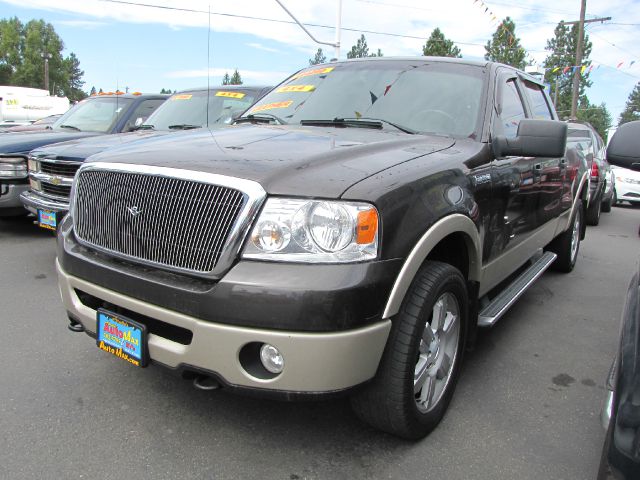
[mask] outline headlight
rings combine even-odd
[[[243,258],[283,261],[323,263],[354,262],[375,259],[377,255],[378,243],[378,212],[371,204],[355,202],[269,198],[252,231],[243,253]]]
[[[21,157],[7,157],[1,158],[0,156],[0,178],[10,179],[23,178],[27,178],[27,163],[25,159]]]
[[[34,158],[29,158],[28,161],[28,166],[29,172],[33,173],[39,171],[39,162]]]

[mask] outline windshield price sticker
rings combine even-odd
[[[187,100],[192,98],[192,95],[190,94],[181,94],[179,95],[175,95],[170,99],[174,100]]]
[[[309,76],[326,74],[334,70],[334,67],[328,67],[326,68],[322,68],[304,71],[297,74],[292,77],[292,79],[295,79]]]
[[[241,99],[247,95],[245,93],[237,92],[232,92],[220,91],[215,94],[215,96],[220,97],[224,97]]]
[[[276,91],[277,93],[296,92],[310,92],[315,90],[315,85],[289,85],[291,86],[286,86],[278,88]]]
[[[277,102],[261,105],[255,107],[250,110],[250,113],[258,112],[271,109],[286,108],[287,108],[293,103],[292,99],[287,101]]]

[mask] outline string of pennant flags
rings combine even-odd
[[[561,67],[562,66],[558,66],[551,68],[547,68],[547,70],[551,70],[552,73],[556,73],[561,70],[564,75],[569,72],[574,73],[579,69],[582,74],[586,73],[590,73],[594,70],[600,69],[604,64],[598,64],[596,65],[592,64],[590,65],[584,65],[578,66],[574,65]],[[618,69],[627,68],[631,68],[637,61],[633,60],[629,62],[623,61],[618,63],[615,68]]]

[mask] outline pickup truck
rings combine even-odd
[[[49,144],[76,139],[134,130],[161,104],[167,99],[168,95],[118,94],[109,94],[90,97],[80,102],[68,111],[53,124],[51,129],[34,132],[7,133],[0,135],[0,217],[20,216],[28,214],[21,202],[20,195],[29,188],[27,157],[31,150]],[[54,194],[71,187],[60,184],[51,186],[49,193]]]
[[[472,346],[478,327],[491,327],[549,266],[566,273],[573,269],[585,230],[584,214],[589,195],[588,172],[583,157],[566,152],[567,124],[559,121],[542,84],[524,72],[497,63],[426,57],[393,59],[384,57],[316,65],[293,74],[228,127],[214,131],[195,131],[147,140],[95,155],[81,166],[75,178],[70,211],[59,228],[56,266],[70,330],[94,336],[98,349],[136,366],[161,365],[192,379],[197,388],[218,388],[286,399],[348,394],[356,415],[376,428],[410,439],[422,438],[438,425],[452,397],[466,348]]]
[[[269,91],[272,87],[226,86],[218,88],[199,88],[182,91],[173,95],[138,126],[136,131],[103,136],[77,139],[48,145],[32,150],[29,155],[29,168],[30,188],[21,194],[21,200],[25,208],[38,217],[39,227],[55,231],[59,220],[68,212],[70,190],[74,175],[86,158],[99,152],[151,137],[208,126],[215,127],[227,124],[250,107],[259,98]]]

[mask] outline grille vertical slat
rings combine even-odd
[[[208,274],[214,270],[222,255],[229,236],[247,200],[247,195],[241,191],[233,188],[186,179],[140,173],[94,169],[83,170],[79,173],[76,186],[74,225],[77,237],[85,243],[133,259],[151,263],[170,268]]]

